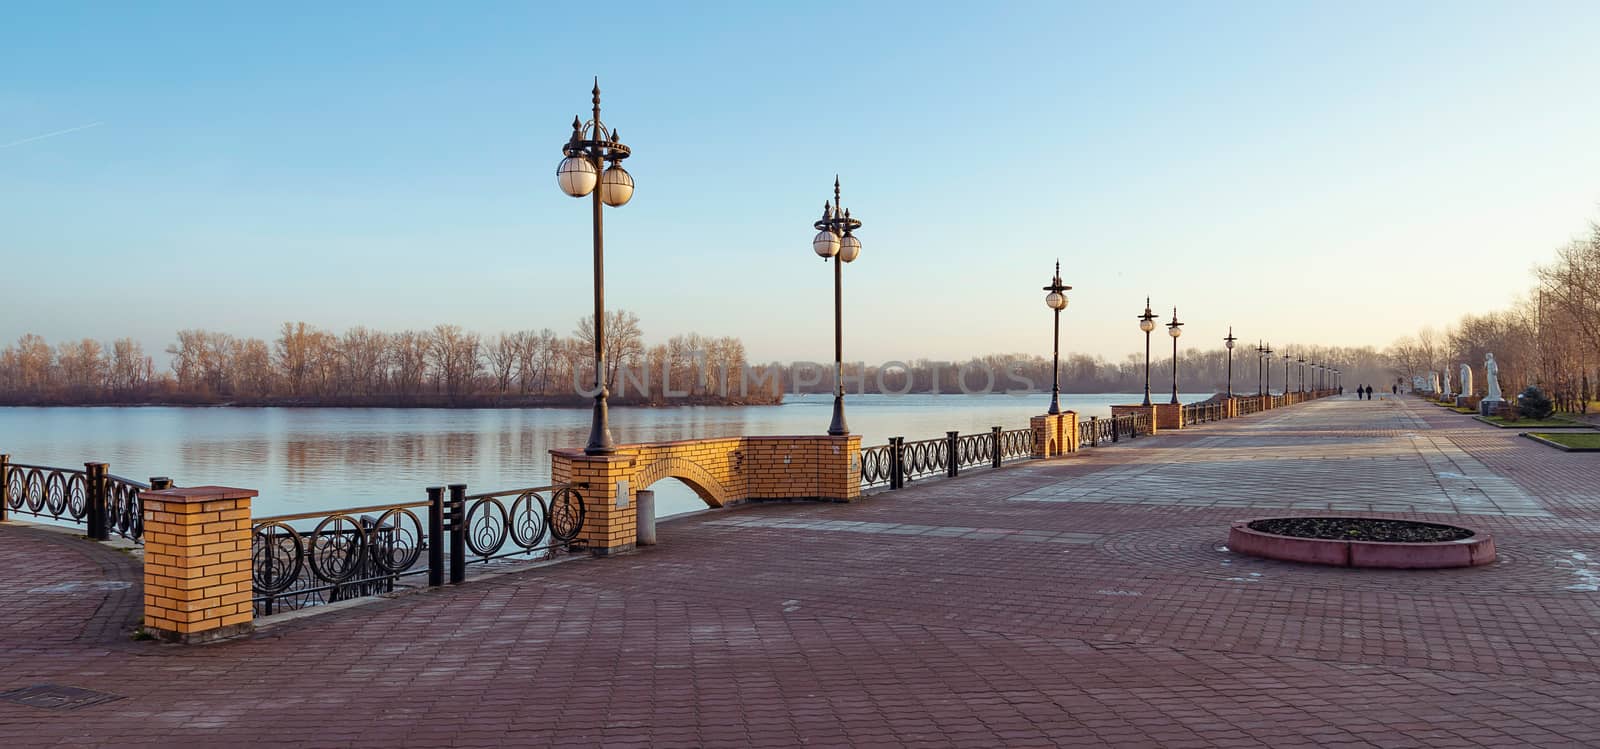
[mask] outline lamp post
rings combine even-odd
[[[1287,350],[1283,353],[1284,369],[1284,375],[1283,394],[1286,399],[1289,392],[1289,366],[1291,358],[1290,354]]]
[[[1270,397],[1270,387],[1271,363],[1273,351],[1270,347],[1270,342],[1263,345],[1263,369],[1265,376],[1265,384],[1264,395]]]
[[[1052,396],[1048,414],[1055,415],[1060,413],[1059,402],[1059,360],[1060,312],[1068,306],[1068,299],[1064,292],[1069,290],[1073,287],[1063,285],[1059,270],[1060,264],[1058,259],[1052,284],[1043,288],[1047,293],[1045,303],[1054,313],[1053,360],[1053,373]]]
[[[842,367],[842,264],[851,262],[858,257],[861,250],[861,242],[852,232],[861,227],[862,222],[851,217],[849,210],[842,208],[839,178],[836,176],[832,203],[825,201],[822,218],[813,223],[817,232],[812,243],[813,251],[825,260],[832,259],[834,274],[835,350],[835,379],[833,412],[828,434],[832,436],[841,436],[849,433],[844,414]]]
[[[565,194],[578,198],[592,195],[595,398],[591,428],[585,454],[611,454],[614,449],[608,421],[606,374],[603,238],[603,206],[621,207],[630,201],[635,184],[630,174],[619,163],[631,155],[630,149],[620,142],[618,133],[604,125],[600,118],[600,92],[596,78],[592,93],[592,119],[585,123],[575,116],[571,136],[562,148],[564,157],[557,169],[558,184]]]
[[[1180,404],[1178,393],[1178,381],[1177,377],[1178,369],[1177,342],[1182,333],[1181,328],[1183,323],[1179,322],[1174,306],[1172,320],[1166,325],[1172,339],[1173,347],[1172,372],[1172,395],[1170,403],[1174,405]]]
[[[1264,349],[1264,344],[1258,340],[1258,345],[1256,349],[1257,354],[1258,376],[1258,397],[1264,392],[1264,388],[1262,384],[1262,368],[1261,363]]]
[[[1150,389],[1150,373],[1151,351],[1150,335],[1155,326],[1154,320],[1156,316],[1151,312],[1149,296],[1147,298],[1146,307],[1142,315],[1138,317],[1140,321],[1139,327],[1146,334],[1146,351],[1145,374],[1144,396],[1143,407],[1151,406]]]
[[[1305,395],[1305,367],[1306,361],[1302,355],[1297,361],[1298,391],[1302,397]]]
[[[1224,340],[1227,351],[1227,395],[1230,399],[1233,397],[1231,388],[1232,368],[1232,351],[1235,345],[1236,339],[1233,334],[1230,325],[1227,337]]]

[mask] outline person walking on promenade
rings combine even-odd
[[[1366,399],[1370,401],[1372,400],[1373,391],[1373,387],[1369,384],[1365,386],[1366,395]]]

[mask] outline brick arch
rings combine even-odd
[[[676,478],[690,487],[709,507],[721,507],[731,499],[730,493],[712,474],[698,464],[684,458],[670,457],[657,460],[634,474],[635,489],[644,489],[664,478]]]

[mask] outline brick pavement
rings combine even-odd
[[[244,640],[193,648],[114,640],[82,622],[89,611],[115,611],[126,589],[89,586],[70,605],[28,590],[66,583],[129,580],[131,572],[88,543],[0,525],[0,690],[45,683],[92,688],[123,697],[65,713],[0,702],[0,744],[230,744],[267,739],[311,745],[417,745],[558,744],[584,746],[994,745],[1231,746],[1600,746],[1600,530],[1594,526],[1600,459],[1549,449],[1415,401],[1321,401],[1065,458],[929,482],[848,505],[765,505],[704,514],[661,524],[661,545],[630,556],[553,565],[296,620]],[[1225,551],[1227,522],[1281,508],[1331,507],[1459,522],[1496,533],[1503,561],[1487,568],[1436,571],[1351,571],[1255,560]]]

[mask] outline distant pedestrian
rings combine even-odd
[[[1391,390],[1393,395],[1398,395],[1398,385],[1391,385]]]
[[[1367,400],[1372,400],[1373,391],[1373,387],[1369,384],[1365,387],[1366,395]]]

